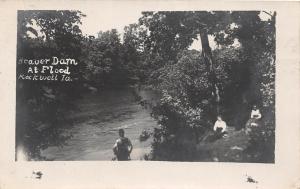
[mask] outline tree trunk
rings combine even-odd
[[[216,110],[218,115],[220,112],[220,92],[219,88],[217,84],[217,80],[214,67],[214,62],[211,49],[209,43],[207,31],[204,29],[200,31],[200,36],[202,47],[202,54],[201,54],[205,61],[206,66],[209,73],[209,80],[211,83],[211,89],[213,98],[216,104]]]

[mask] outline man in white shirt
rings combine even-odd
[[[254,105],[251,111],[250,118],[247,122],[246,125],[246,134],[248,134],[250,132],[252,127],[256,127],[260,125],[261,125],[260,120],[262,118],[262,114],[261,114],[259,109],[258,109],[256,105]]]
[[[252,110],[251,113],[250,117],[251,119],[249,120],[250,126],[258,126],[258,122],[256,122],[260,119],[261,119],[262,116],[259,109],[258,109],[256,105],[254,105]]]
[[[262,117],[260,111],[257,107],[258,106],[254,105],[252,110],[251,113],[251,119],[260,119]]]
[[[218,132],[223,134],[226,130],[226,128],[227,126],[225,121],[223,121],[221,116],[218,116],[214,126],[214,131]]]

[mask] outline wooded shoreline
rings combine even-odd
[[[16,114],[16,144],[24,145],[29,159],[41,159],[39,151],[49,145],[57,145],[66,139],[60,135],[61,128],[73,124],[67,122],[63,114],[75,108],[75,102],[86,93],[100,93],[105,90],[122,88],[133,86],[132,91],[136,101],[146,108],[149,107],[149,113],[156,121],[159,126],[152,131],[153,140],[151,153],[147,160],[172,161],[202,161],[199,149],[200,139],[212,129],[217,117],[221,117],[233,130],[230,136],[237,137],[234,141],[243,143],[247,140],[247,153],[252,153],[242,161],[273,163],[274,159],[275,139],[275,78],[276,48],[276,12],[252,11],[144,11],[136,22],[128,25],[121,32],[114,29],[99,32],[97,36],[83,35],[80,28],[82,19],[85,15],[81,11],[71,10],[52,11],[42,10],[19,10],[18,15],[17,55]],[[261,111],[262,117],[258,128],[253,129],[246,135],[251,138],[243,140],[241,132],[250,118],[250,114],[254,105]],[[135,90],[140,89],[142,85],[158,92],[158,100],[154,99],[153,103],[144,100]],[[33,80],[35,72],[55,73],[69,77],[42,76],[45,80],[37,82]],[[190,49],[195,41],[201,42],[196,49]],[[36,129],[45,124],[49,125],[43,130]],[[230,161],[241,161],[234,158],[224,159]],[[237,144],[232,146],[236,149],[242,148]],[[60,82],[62,77],[67,82]]]

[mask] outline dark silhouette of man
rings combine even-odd
[[[117,160],[120,161],[126,161],[130,160],[130,154],[132,151],[133,147],[131,142],[128,138],[124,136],[125,134],[124,130],[123,129],[119,129],[119,137],[116,141],[116,142],[113,147],[113,151],[116,156]]]

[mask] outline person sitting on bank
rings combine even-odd
[[[252,119],[256,119],[257,120],[261,118],[262,116],[259,109],[258,109],[256,105],[254,105],[252,110],[251,113],[251,117]]]
[[[213,130],[217,133],[218,137],[220,137],[225,136],[226,132],[226,130],[227,126],[225,121],[223,121],[221,116],[219,116],[221,115],[217,116],[217,119],[214,125],[214,126]]]
[[[260,125],[260,121],[262,117],[262,115],[260,111],[257,107],[258,106],[254,105],[251,111],[250,118],[247,122],[246,124],[246,128],[245,129],[247,135],[252,129],[250,128],[254,127],[258,127]]]
[[[130,154],[132,151],[133,147],[131,142],[128,138],[124,136],[125,134],[124,130],[123,129],[119,129],[119,137],[116,141],[113,147],[113,151],[116,156],[117,160],[120,161],[126,161],[130,160]]]
[[[251,111],[250,118],[248,125],[249,127],[249,125],[252,126],[258,126],[258,121],[260,120],[262,116],[259,109],[258,109],[256,105],[254,105]]]

